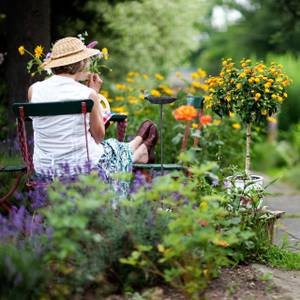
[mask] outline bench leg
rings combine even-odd
[[[124,121],[119,121],[117,124],[117,137],[118,141],[123,142],[124,142],[125,138],[126,130],[127,126],[127,122],[126,120]]]
[[[7,202],[12,196],[16,190],[19,184],[22,177],[25,173],[22,172],[17,175],[15,182],[13,186],[8,193],[1,198],[0,199],[0,207],[3,207],[6,211],[10,211],[10,209],[7,204]]]

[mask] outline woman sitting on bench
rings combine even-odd
[[[124,143],[114,139],[104,140],[105,128],[98,94],[103,82],[98,75],[88,73],[89,58],[99,54],[99,50],[87,48],[79,38],[68,37],[59,40],[54,44],[50,58],[41,66],[45,69],[50,69],[54,75],[47,79],[33,84],[28,91],[28,98],[30,102],[36,103],[53,101],[74,100],[91,99],[95,102],[88,118],[88,137],[89,163],[92,168],[99,167],[109,174],[117,172],[131,172],[133,162],[144,163],[151,162],[153,158],[153,150],[158,138],[157,128],[154,123],[148,120],[142,123],[135,138],[130,143]],[[85,133],[83,116],[79,114],[47,117],[33,117],[34,143],[33,165],[36,173],[57,176],[63,175],[61,167],[67,164],[72,175],[79,169],[83,170],[87,162]],[[82,85],[79,81],[87,83]]]

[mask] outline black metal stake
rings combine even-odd
[[[163,105],[172,103],[176,101],[176,98],[167,96],[156,97],[149,95],[148,95],[144,97],[147,100],[151,103],[154,104],[159,104],[160,106],[160,139],[161,157],[161,175],[165,174],[164,173],[164,167],[163,160],[164,162],[163,151],[163,137],[162,133],[163,121]]]
[[[164,173],[163,164],[163,138],[162,134],[163,120],[163,105],[161,102],[160,107],[160,140],[161,156],[161,175],[162,177]]]

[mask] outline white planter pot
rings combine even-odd
[[[256,175],[250,175],[250,179],[245,179],[238,175],[234,175],[236,176],[230,176],[226,178],[226,189],[227,187],[229,193],[233,192],[233,191],[237,192],[239,191],[248,192],[252,190],[262,190],[264,189],[263,185],[264,179],[262,176]],[[261,199],[259,205],[258,203],[258,208],[262,207],[263,199]],[[245,206],[249,207],[252,205],[247,205]]]
[[[263,189],[263,182],[264,178],[262,176],[256,175],[250,175],[251,179],[246,179],[240,178],[242,177],[237,175],[235,176],[230,176],[226,178],[227,186],[228,188],[235,187],[247,191],[255,189],[256,190]]]

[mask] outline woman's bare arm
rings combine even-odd
[[[100,143],[103,139],[105,135],[105,128],[102,113],[100,106],[100,102],[97,94],[96,91],[92,91],[90,95],[90,99],[94,100],[94,104],[92,110],[90,114],[90,131],[92,136],[96,142],[96,143]]]
[[[28,90],[28,102],[31,102],[32,94],[32,86],[30,86]]]

